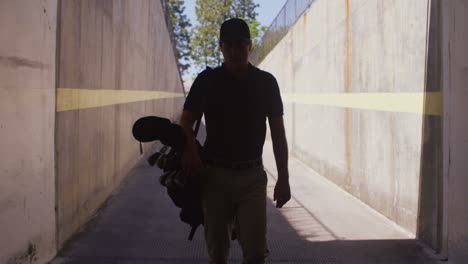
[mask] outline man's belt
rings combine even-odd
[[[232,161],[222,160],[214,158],[206,158],[206,163],[211,166],[216,167],[228,169],[238,170],[254,168],[262,165],[262,159],[261,157],[253,160],[241,161]]]

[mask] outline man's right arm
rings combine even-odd
[[[203,166],[193,130],[193,126],[196,120],[197,120],[202,116],[204,109],[204,103],[206,95],[206,82],[208,75],[212,70],[209,68],[206,70],[200,73],[194,81],[190,89],[190,91],[185,101],[180,123],[185,133],[187,141],[186,147],[182,156],[182,168],[188,176],[193,176],[198,174],[203,168]]]
[[[191,176],[199,174],[203,168],[203,164],[201,159],[193,129],[193,126],[196,120],[197,120],[201,117],[202,113],[195,112],[187,110],[183,110],[181,118],[180,125],[183,129],[187,139],[186,146],[183,153],[182,158],[182,169],[186,175]]]
[[[180,122],[180,126],[183,128],[187,138],[188,142],[194,142],[195,138],[193,131],[193,126],[196,120],[198,120],[201,115],[201,113],[194,112],[189,110],[183,110]]]

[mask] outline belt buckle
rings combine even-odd
[[[236,165],[236,169],[240,170],[244,169],[251,168],[250,163],[251,162],[242,161],[241,162],[237,162]]]
[[[239,163],[232,163],[231,165],[232,169],[237,170],[241,169],[241,164]]]
[[[250,168],[254,168],[255,166],[255,161],[251,161],[253,160],[249,161],[239,162],[232,163],[232,168],[238,170],[240,170]]]
[[[210,159],[209,162],[210,162],[212,166],[217,167],[230,168],[228,169],[239,170],[249,168],[254,168],[258,166],[262,163],[261,158],[257,158],[257,159],[245,161],[231,162],[227,161],[223,161],[215,159]]]

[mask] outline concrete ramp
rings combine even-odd
[[[292,180],[293,198],[283,209],[277,209],[271,199],[276,177],[274,173],[269,173],[267,214],[268,220],[268,242],[270,253],[267,263],[285,264],[304,263],[340,263],[365,264],[370,263],[389,264],[393,263],[406,264],[430,264],[435,262],[428,257],[421,246],[388,220],[378,216],[359,202],[311,171],[297,166],[300,162],[292,160],[292,171],[297,177]],[[192,243],[187,240],[190,228],[179,220],[178,211],[158,181],[161,171],[156,168],[149,167],[143,159],[130,173],[105,207],[96,216],[89,225],[73,239],[51,264],[93,263],[162,263],[169,264],[196,263],[208,263],[202,226],[197,232]],[[230,263],[242,263],[242,256],[238,242],[233,240]],[[265,161],[267,171],[272,171],[274,166],[271,145],[267,143]],[[319,195],[318,199],[310,199],[312,195]]]

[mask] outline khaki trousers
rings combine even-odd
[[[210,259],[210,263],[222,264],[226,263],[229,256],[232,228],[234,224],[235,226],[238,241],[241,247],[243,254],[243,264],[250,264],[264,263],[268,253],[266,241],[266,197],[267,175],[262,166],[254,168],[241,170],[234,170],[221,168],[217,168],[208,166],[204,179],[203,198],[204,221],[205,237]]]

